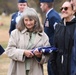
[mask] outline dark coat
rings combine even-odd
[[[57,51],[54,55],[54,60],[53,58],[54,62],[52,62],[53,70],[55,74],[56,75],[70,75],[71,65],[70,67],[71,63],[71,59],[72,49],[74,45],[74,34],[76,22],[76,18],[74,18],[71,22],[67,22],[66,25],[67,26],[64,26],[63,21],[57,25],[56,26],[54,39],[54,43],[57,48],[58,48],[58,53]]]
[[[71,75],[76,75],[76,27],[75,27],[74,40],[74,46],[72,50],[71,61]]]
[[[9,33],[10,35],[12,30],[13,31],[16,27],[16,17],[18,16],[18,12],[17,12],[13,14],[11,20],[9,31]]]

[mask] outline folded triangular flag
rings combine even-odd
[[[4,49],[0,44],[0,55],[4,53],[5,50]]]
[[[57,49],[57,48],[52,46],[50,47],[41,47],[37,48],[39,52],[46,53],[50,53],[58,50]],[[32,53],[34,53],[34,50],[36,49],[33,49]]]

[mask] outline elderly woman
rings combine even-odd
[[[13,31],[12,32],[9,40],[8,45],[6,49],[6,53],[11,60],[10,69],[9,67],[8,75],[44,75],[43,72],[43,63],[47,62],[49,57],[49,55],[42,54],[42,52],[39,52],[37,49],[39,47],[44,47],[42,46],[46,47],[49,46],[49,40],[47,36],[44,32],[41,25],[40,24],[39,18],[36,11],[32,8],[26,8],[22,15],[22,16],[17,26],[17,27],[18,28]],[[33,48],[34,50],[36,47],[36,51],[35,49],[32,53]]]
[[[53,62],[52,63],[52,64],[55,75],[70,75],[71,71],[70,71],[72,67],[71,66],[71,56],[74,44],[74,34],[76,22],[76,19],[74,15],[72,14],[74,14],[73,7],[70,3],[71,2],[68,1],[64,2],[60,10],[61,10],[62,22],[60,22],[60,23],[56,25],[55,30],[55,36],[54,41],[55,45],[58,49],[57,53],[54,53],[55,59],[54,57],[55,61]]]

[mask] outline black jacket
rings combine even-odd
[[[62,19],[62,22],[56,25],[55,33],[54,38],[54,44],[58,49],[58,50],[55,54],[54,52],[54,56],[52,62],[53,72],[54,70],[55,75],[70,75],[70,64],[71,56],[72,48],[74,44],[74,33],[76,22],[76,18],[74,18],[71,22],[67,22],[65,27],[65,25],[64,24]]]

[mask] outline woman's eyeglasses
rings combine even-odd
[[[60,11],[62,11],[64,9],[66,12],[68,9],[68,7],[61,7]]]

